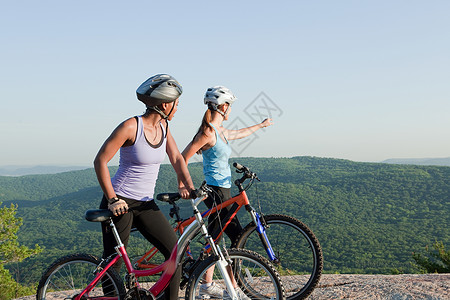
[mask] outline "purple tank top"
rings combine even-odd
[[[157,145],[152,145],[147,141],[144,131],[142,119],[140,115],[137,119],[137,130],[135,143],[131,146],[120,148],[120,152],[119,167],[116,173],[112,179],[112,184],[117,195],[140,201],[148,201],[153,200],[155,186],[160,166],[164,159],[166,154],[166,142],[164,126],[161,125],[163,133],[162,141]]]

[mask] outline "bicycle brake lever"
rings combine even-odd
[[[190,196],[191,199],[195,199],[198,198],[203,197],[205,196],[207,192],[211,191],[212,190],[205,186],[202,186],[201,188],[194,190],[191,191]]]
[[[212,192],[212,189],[209,187],[208,186],[206,183],[206,181],[203,181],[201,186],[200,186],[198,190],[200,190],[204,192]]]

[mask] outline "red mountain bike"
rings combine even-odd
[[[185,256],[185,252],[193,237],[200,234],[211,249],[210,254],[203,252],[187,271],[190,274],[185,296],[186,299],[196,299],[201,297],[200,288],[205,272],[215,265],[213,280],[223,291],[223,298],[238,300],[246,297],[238,296],[239,292],[251,299],[261,299],[265,300],[280,299],[285,299],[283,287],[280,281],[280,276],[267,260],[256,253],[241,249],[233,249],[222,251],[214,242],[209,233],[196,206],[207,197],[203,185],[195,199],[190,200],[195,216],[190,225],[186,228],[172,251],[170,258],[161,264],[144,270],[135,269],[120,238],[112,219],[113,215],[111,211],[104,209],[87,211],[85,216],[88,221],[97,222],[107,222],[111,229],[117,242],[116,253],[103,260],[89,254],[76,254],[63,257],[54,262],[44,273],[39,283],[36,296],[36,300],[53,299],[94,300],[148,300],[157,298],[169,283],[181,261]],[[139,278],[157,274],[161,274],[158,280],[148,289],[142,288],[139,282]],[[125,284],[112,266],[122,258],[126,268]]]

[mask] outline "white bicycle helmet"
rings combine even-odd
[[[231,91],[227,88],[223,86],[213,86],[215,87],[208,88],[205,94],[204,101],[204,103],[208,105],[211,104],[215,107],[217,108],[217,106],[227,103],[230,105],[237,99]]]
[[[138,100],[142,101],[147,107],[154,107],[163,103],[169,103],[174,101],[179,98],[182,93],[182,87],[175,78],[167,74],[158,74],[151,77],[141,84],[136,91]]]

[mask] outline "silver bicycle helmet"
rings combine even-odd
[[[163,103],[169,103],[174,101],[179,98],[182,93],[182,87],[175,78],[167,74],[158,74],[151,77],[141,84],[136,91],[137,96],[138,100],[142,101],[147,107],[154,107]]]
[[[208,88],[205,94],[204,101],[204,103],[208,105],[211,104],[216,107],[223,104],[227,103],[231,105],[237,98],[234,95],[229,89],[223,86],[213,86],[215,87]]]

